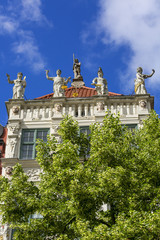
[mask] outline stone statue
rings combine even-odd
[[[77,60],[79,59],[74,59],[73,68],[74,75],[74,79],[77,79],[82,77],[80,73],[81,70],[80,69],[81,63]]]
[[[103,79],[103,72],[101,66],[98,71],[98,77],[94,78],[91,85],[94,85],[96,88],[97,94],[100,95],[108,94],[108,90],[107,81],[104,77]]]
[[[152,74],[148,75],[142,74],[143,70],[140,66],[139,68],[138,66],[137,71],[135,82],[135,94],[147,94],[147,91],[145,87],[145,79],[151,77],[152,77],[155,72],[154,68],[153,70],[152,68]]]
[[[10,80],[10,75],[8,74],[6,74],[8,79],[8,81],[10,84],[14,84],[13,91],[13,99],[20,99],[24,98],[24,94],[26,85],[26,76],[25,76],[22,81],[23,74],[20,71],[17,75],[17,79],[13,80]]]
[[[67,83],[70,82],[71,82],[71,77],[70,77],[66,79],[65,77],[61,77],[61,71],[59,68],[56,73],[58,75],[55,77],[49,77],[48,72],[49,74],[49,70],[46,70],[46,77],[48,80],[52,80],[54,83],[53,87],[54,97],[61,97],[65,96],[65,90],[67,87]]]

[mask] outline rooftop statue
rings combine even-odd
[[[10,84],[14,84],[13,89],[13,95],[12,99],[20,99],[24,98],[24,94],[26,85],[26,75],[22,80],[23,75],[20,71],[17,75],[17,79],[13,80],[10,80],[10,76],[9,74],[5,74],[7,75],[7,79]]]
[[[94,85],[96,88],[97,94],[100,95],[108,94],[108,88],[107,81],[104,77],[103,79],[103,72],[101,66],[98,71],[98,77],[94,78],[91,85]]]
[[[154,68],[153,70],[152,68],[152,74],[148,75],[142,74],[143,70],[140,66],[139,68],[138,66],[137,71],[135,82],[135,94],[147,94],[147,91],[145,87],[145,79],[151,77],[152,77],[155,72]]]
[[[49,77],[48,72],[49,74],[49,70],[46,70],[46,77],[48,80],[52,80],[54,82],[53,87],[54,97],[61,97],[65,96],[65,90],[67,87],[67,83],[70,82],[71,82],[71,77],[70,77],[66,79],[65,77],[61,77],[61,71],[59,68],[56,72],[57,76],[55,77]]]
[[[82,77],[80,73],[81,72],[80,68],[81,64],[78,60],[79,59],[74,59],[73,68],[74,75],[74,79],[77,79]]]

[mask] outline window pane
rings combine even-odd
[[[34,142],[34,131],[24,131],[23,134],[23,142]]]
[[[86,127],[80,127],[80,132],[86,134],[88,137],[90,133],[90,131],[89,126],[84,126]]]
[[[125,124],[127,125],[123,125],[121,126],[125,126],[131,131],[132,131],[136,129],[137,129],[138,125],[137,127],[137,124]]]
[[[26,145],[28,144],[22,146],[22,151],[21,158],[24,159],[32,159],[33,157],[33,145]]]
[[[47,137],[48,131],[46,130],[38,130],[37,133],[37,138],[44,140],[42,141],[47,141]]]

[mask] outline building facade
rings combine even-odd
[[[35,147],[37,138],[40,138],[46,141],[47,135],[52,134],[60,141],[57,131],[58,130],[60,121],[62,120],[64,115],[71,115],[73,119],[77,120],[81,128],[87,131],[90,124],[97,122],[102,122],[106,112],[109,111],[115,115],[119,114],[121,123],[128,126],[130,128],[138,128],[142,126],[143,120],[147,118],[150,112],[150,110],[154,108],[154,97],[150,96],[146,91],[141,92],[141,87],[144,91],[144,78],[142,72],[140,77],[138,75],[135,84],[135,95],[127,95],[119,94],[108,91],[107,80],[103,77],[103,73],[100,67],[98,71],[98,76],[93,79],[92,83],[92,87],[86,87],[80,71],[80,63],[76,58],[73,65],[74,76],[71,85],[68,89],[67,85],[71,78],[66,79],[61,76],[61,71],[57,70],[57,77],[49,77],[49,71],[46,71],[46,78],[53,81],[53,93],[31,100],[24,100],[23,96],[26,84],[25,83],[25,79],[22,79],[22,74],[17,75],[17,81],[19,81],[19,87],[13,88],[13,98],[8,100],[6,104],[8,115],[8,123],[7,128],[8,134],[7,138],[5,158],[2,159],[2,175],[10,178],[13,166],[17,163],[21,163],[30,180],[35,182],[39,181],[39,175],[41,170],[35,158],[36,154]],[[4,239],[9,239],[9,235],[4,235]],[[138,77],[141,78],[137,84]],[[9,76],[7,80],[11,82]],[[152,75],[148,75],[149,78]]]

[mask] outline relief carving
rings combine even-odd
[[[14,115],[18,114],[20,110],[20,107],[18,106],[13,106],[12,111]]]
[[[40,169],[29,169],[26,173],[28,176],[30,181],[40,181],[40,173],[43,171]]]
[[[53,133],[54,134],[56,134],[59,128],[59,126],[57,125],[52,125]]]
[[[9,125],[9,127],[8,127],[12,134],[17,134],[19,129],[19,125]]]
[[[15,152],[17,140],[17,138],[8,138],[9,144],[9,150],[10,148],[9,153],[9,158],[14,157],[15,156]]]
[[[54,106],[54,108],[56,112],[60,112],[62,107],[62,104],[58,103],[57,102]]]
[[[145,109],[147,106],[147,102],[145,100],[141,100],[139,103],[139,106],[143,109]]]
[[[97,111],[100,112],[104,110],[104,103],[102,102],[97,102]]]
[[[4,176],[10,180],[11,180],[12,173],[13,171],[13,167],[9,166],[7,166],[4,170]]]

